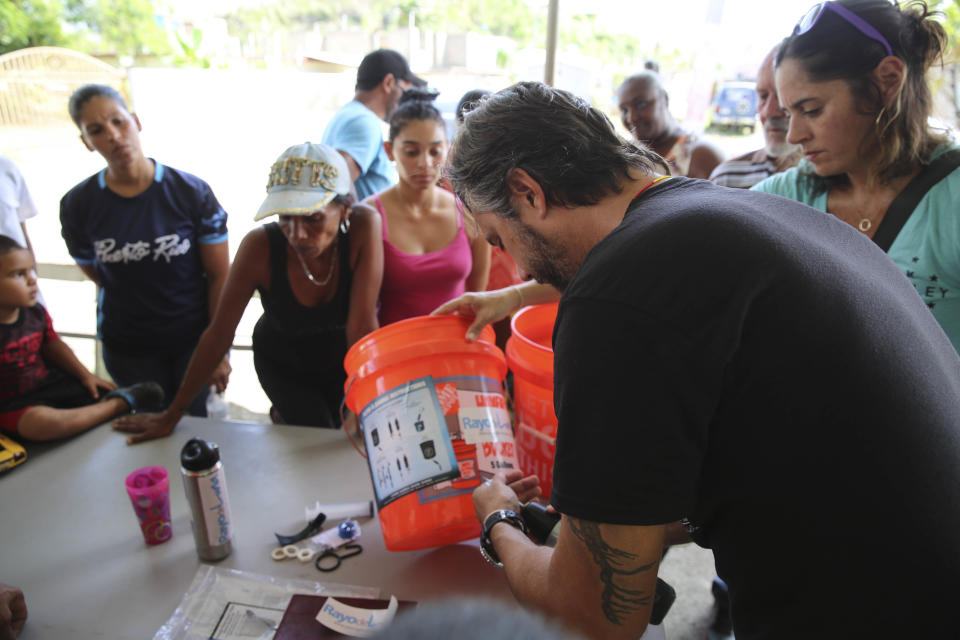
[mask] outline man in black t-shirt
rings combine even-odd
[[[669,178],[659,157],[618,137],[606,117],[570,94],[535,83],[520,83],[488,98],[468,115],[452,154],[451,178],[490,242],[511,252],[523,274],[563,290],[554,333],[557,445],[551,502],[564,519],[556,549],[534,546],[512,514],[530,481],[513,474],[484,485],[473,494],[477,513],[485,522],[484,551],[503,562],[512,589],[522,603],[547,611],[593,638],[639,638],[648,624],[661,549],[680,534],[679,521],[695,541],[714,550],[719,575],[729,584],[737,638],[945,637],[956,635],[952,613],[960,567],[960,386],[960,358],[916,293],[894,264],[865,237],[824,213],[781,198],[720,188],[703,181]]]

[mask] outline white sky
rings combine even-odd
[[[602,25],[609,31],[631,33],[651,49],[657,44],[662,48],[695,52],[728,69],[751,70],[768,50],[788,34],[801,15],[813,4],[812,0],[559,0],[561,25],[574,14],[595,14]],[[231,10],[242,4],[271,4],[269,0],[166,0],[178,15],[210,15]],[[536,11],[547,12],[548,0],[527,0]],[[721,19],[719,24],[707,24],[708,16]]]
[[[705,52],[726,66],[755,66],[767,51],[788,35],[801,16],[814,4],[814,0],[643,0],[631,2],[620,0],[559,0],[561,25],[566,17],[579,13],[595,13],[602,25],[610,31],[630,33],[645,43],[659,43],[662,47]],[[719,25],[706,22],[711,14],[720,18]]]
[[[689,39],[706,20],[709,6],[714,5],[713,10],[721,9],[724,30],[733,28],[772,43],[783,38],[805,11],[814,4],[814,0],[565,0],[559,0],[561,21],[574,14],[596,14],[600,22],[611,32],[628,32],[640,38],[659,41],[665,45],[674,42],[689,44]],[[270,0],[249,0],[239,2],[235,0],[165,0],[178,13],[222,13],[234,9],[239,5],[270,4]],[[528,0],[530,5],[546,13],[547,0]]]
[[[739,25],[753,32],[767,32],[770,38],[782,39],[792,28],[802,14],[814,4],[814,0],[642,0],[631,2],[620,0],[560,0],[561,20],[566,15],[578,13],[595,13],[608,30],[634,33],[637,37],[672,38],[684,39],[684,33],[689,34],[692,27],[706,22],[709,9],[715,13],[719,10],[724,28]]]

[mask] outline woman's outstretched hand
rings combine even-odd
[[[170,435],[180,419],[166,410],[161,413],[150,413],[127,415],[116,419],[113,424],[113,430],[134,434],[127,438],[127,444],[129,445]]]

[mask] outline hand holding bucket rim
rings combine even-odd
[[[431,312],[430,316],[447,315],[461,316],[472,320],[465,334],[466,340],[473,342],[479,339],[484,328],[508,316],[524,304],[522,294],[518,288],[513,286],[498,290],[481,292],[469,292],[445,303]],[[519,296],[519,307],[513,301]]]

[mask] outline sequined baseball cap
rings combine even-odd
[[[254,218],[255,222],[275,214],[290,215],[308,215],[323,208],[337,196],[349,195],[351,183],[349,170],[342,155],[330,146],[322,144],[306,142],[286,149],[271,167],[266,190],[268,194]]]

